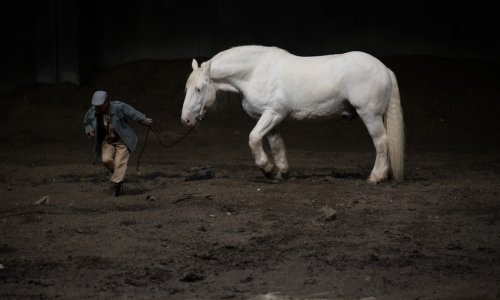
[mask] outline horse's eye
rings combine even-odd
[[[199,88],[195,88],[195,91],[198,93],[200,93],[201,89]]]

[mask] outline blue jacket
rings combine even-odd
[[[138,137],[129,125],[125,116],[126,116],[139,123],[146,125],[146,116],[129,105],[119,101],[111,101],[109,104],[109,113],[111,117],[111,123],[116,133],[120,136],[121,140],[127,147],[130,153],[134,151],[138,142]],[[100,155],[102,151],[102,147],[101,143],[104,138],[99,136],[99,131],[97,127],[97,114],[93,105],[86,113],[84,118],[85,132],[88,134],[93,131],[96,133],[94,148],[94,163],[96,158],[96,157]]]

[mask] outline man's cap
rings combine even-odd
[[[107,92],[105,91],[98,91],[94,92],[91,103],[94,106],[99,106],[103,104],[106,101],[107,97]]]

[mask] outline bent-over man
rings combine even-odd
[[[123,190],[123,183],[125,178],[129,156],[130,153],[134,151],[138,142],[138,137],[127,122],[126,116],[139,123],[146,125],[151,125],[154,121],[124,102],[116,101],[109,101],[105,91],[96,91],[93,95],[91,102],[92,106],[85,115],[84,119],[85,131],[88,136],[95,137],[94,143],[94,164],[97,156],[101,154],[104,166],[112,173],[110,181],[114,183],[113,192],[113,196],[117,197],[121,195]]]

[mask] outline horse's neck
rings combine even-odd
[[[222,52],[218,54],[211,59],[211,70],[210,68],[211,79],[220,84],[225,84],[236,85],[240,82],[244,81],[251,75],[252,71],[256,65],[258,60],[262,57],[263,53],[262,49],[250,47],[239,47],[237,48],[233,48]]]

